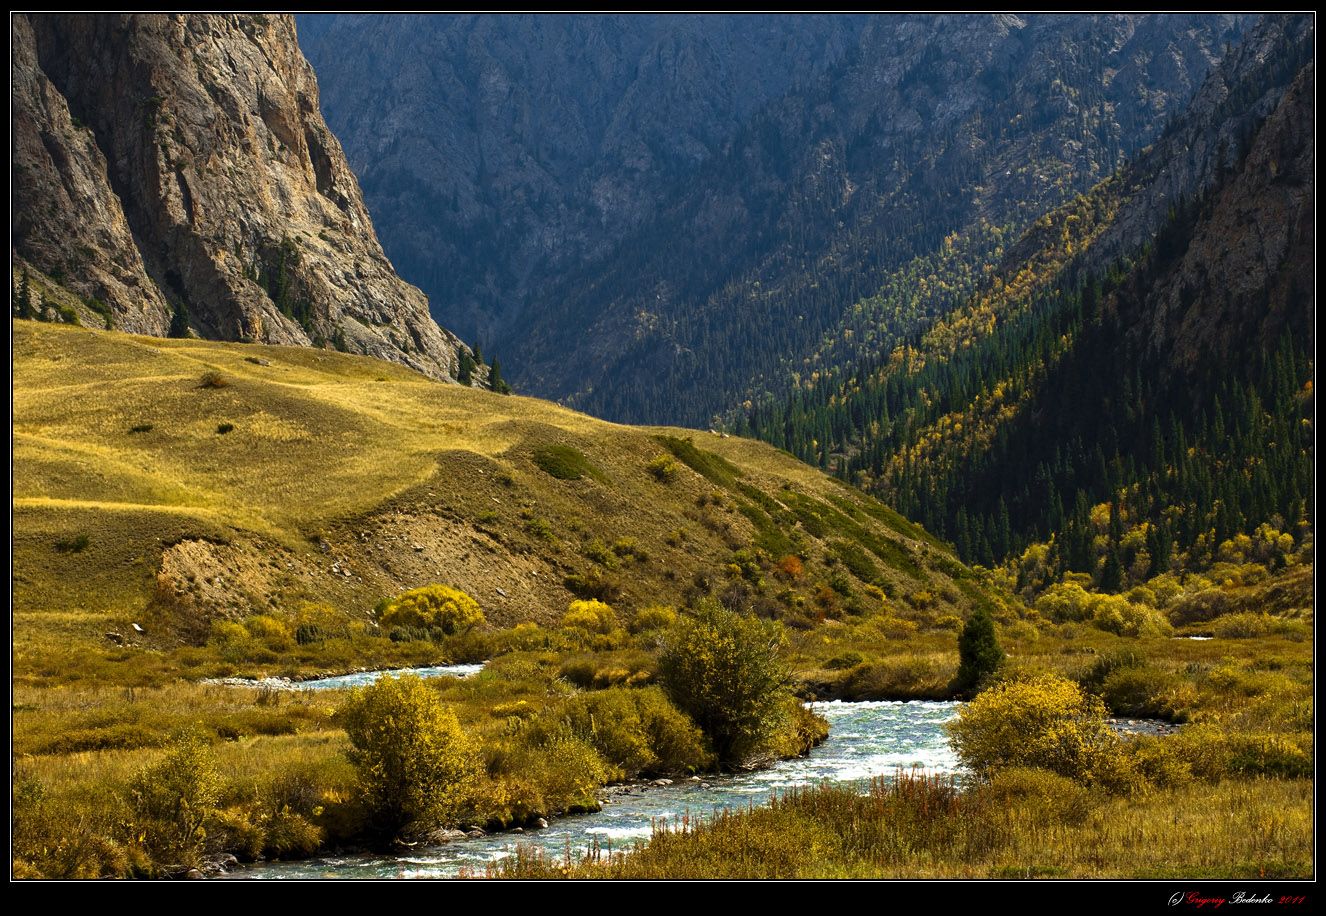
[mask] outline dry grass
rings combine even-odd
[[[213,745],[237,831],[254,844],[328,842],[355,832],[342,733],[330,726],[331,697],[271,697],[186,683],[217,675],[293,675],[435,663],[468,646],[389,641],[371,629],[370,611],[380,599],[436,581],[472,594],[497,628],[534,620],[547,628],[485,634],[504,650],[487,676],[436,687],[489,749],[492,779],[474,814],[507,823],[585,795],[570,772],[585,755],[519,772],[538,753],[509,739],[518,723],[563,717],[576,683],[588,688],[647,683],[654,672],[647,634],[576,638],[555,628],[573,596],[567,581],[610,591],[621,623],[630,628],[638,610],[714,595],[790,624],[798,675],[824,694],[859,697],[943,697],[957,666],[956,629],[973,603],[991,604],[1011,667],[1090,679],[1102,659],[1129,650],[1143,661],[1099,688],[1152,714],[1200,723],[1211,742],[1235,744],[1221,772],[1293,772],[1311,754],[1312,650],[1310,614],[1253,640],[1127,640],[1084,625],[1050,625],[992,593],[929,535],[870,500],[764,444],[681,430],[616,427],[544,402],[433,383],[398,366],[326,351],[145,338],[27,322],[14,322],[14,738],[18,771],[45,790],[46,835],[71,835],[40,865],[41,874],[129,874],[148,866],[128,845],[103,843],[123,824],[126,786],[182,728],[202,732]],[[1176,787],[1150,797],[1104,801],[1091,822],[1052,829],[1053,855],[1035,849],[1047,828],[1012,825],[984,852],[887,860],[843,847],[824,809],[804,799],[731,825],[735,838],[696,858],[659,859],[662,874],[724,874],[757,867],[779,874],[999,875],[1014,869],[1097,876],[1140,875],[1147,842],[1173,845],[1175,874],[1301,873],[1305,783],[1298,780]],[[208,642],[214,624],[270,615],[292,630],[309,602],[329,605],[353,635],[299,646]],[[294,826],[270,814],[291,791],[283,773],[311,786]],[[649,470],[665,447],[677,464],[666,481]],[[549,455],[574,458],[580,474],[547,472]],[[1180,824],[1212,845],[1208,855],[1183,838]],[[198,387],[209,371],[228,381],[223,388]]]
[[[807,532],[795,511],[804,501],[836,516],[872,554],[882,583],[894,592],[928,591],[952,614],[961,614],[973,598],[953,577],[966,574],[920,532],[882,507],[764,444],[678,430],[639,429],[608,424],[546,402],[438,384],[392,364],[327,351],[150,338],[17,321],[15,328],[15,640],[20,678],[36,659],[52,670],[73,641],[93,655],[113,656],[104,635],[140,622],[149,632],[131,643],[160,652],[205,637],[210,620],[293,611],[303,601],[329,602],[361,621],[381,598],[434,581],[454,585],[475,596],[496,625],[557,620],[572,597],[567,578],[597,573],[627,619],[636,608],[685,602],[702,572],[706,588],[808,625],[869,602],[863,586],[836,558],[844,532]],[[663,486],[648,468],[660,452],[660,435],[685,442],[692,459],[728,468],[717,482],[685,465]],[[637,545],[630,569],[601,570],[585,553],[594,541]],[[806,569],[796,583],[777,582],[772,564],[795,551]],[[725,570],[741,550],[749,553],[736,583]],[[832,579],[839,592],[828,606],[813,604]],[[226,380],[225,387],[199,387],[209,372]],[[56,546],[86,537],[86,549],[74,552]]]
[[[958,794],[941,780],[908,777],[878,782],[863,796],[848,788],[821,787],[790,792],[766,808],[674,824],[627,856],[593,852],[583,861],[549,861],[526,855],[502,864],[500,876],[651,879],[761,878],[1304,878],[1313,873],[1312,784],[1307,780],[1265,780],[1194,785],[1128,798],[1083,796],[1065,805],[1063,780],[1038,776],[1023,780],[1012,798],[999,783]]]

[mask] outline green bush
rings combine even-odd
[[[1162,614],[1147,606],[1133,603],[1118,595],[1097,596],[1093,602],[1092,623],[1099,629],[1124,637],[1169,637],[1172,633],[1172,627]]]
[[[1264,612],[1259,613],[1240,613],[1228,614],[1213,621],[1211,631],[1217,638],[1230,639],[1255,638],[1278,633],[1287,633],[1293,630],[1294,622],[1275,617]]]
[[[522,802],[515,807],[515,818],[522,820],[536,814],[549,816],[562,813],[579,813],[599,810],[597,792],[612,776],[609,766],[591,744],[561,731],[540,745],[521,743],[504,762],[503,769],[509,776],[510,790]]]
[[[274,651],[283,651],[291,648],[295,641],[287,625],[282,621],[269,615],[256,615],[247,618],[243,621],[243,625],[247,632],[255,638],[262,641],[266,646]]]
[[[167,872],[179,872],[200,865],[205,848],[207,822],[215,815],[223,784],[211,751],[198,735],[187,735],[176,739],[160,762],[139,772],[130,783],[130,798],[135,817],[135,828],[151,859]]]
[[[640,689],[613,688],[580,695],[568,702],[564,716],[573,736],[592,744],[605,760],[620,768],[619,779],[668,773],[688,773],[704,769],[712,764],[712,756],[698,727],[671,703],[658,687]]]
[[[630,628],[633,633],[640,633],[669,628],[677,622],[677,613],[672,607],[656,606],[645,607],[637,613],[631,623]]]
[[[669,483],[676,478],[678,471],[677,461],[669,455],[659,455],[646,465],[647,471],[660,482]]]
[[[533,456],[534,463],[542,470],[555,478],[562,480],[578,480],[585,476],[604,482],[606,478],[601,470],[591,463],[585,454],[573,447],[565,445],[553,445],[536,450]]]
[[[564,578],[563,583],[568,590],[580,598],[588,600],[592,599],[607,602],[616,601],[622,594],[621,587],[612,579],[603,575],[599,570],[592,569],[585,573],[573,573]]]
[[[1176,713],[1169,701],[1174,692],[1184,680],[1179,675],[1150,666],[1129,666],[1110,672],[1101,686],[1101,695],[1110,709],[1120,715],[1170,718]]]
[[[300,645],[308,645],[318,643],[324,641],[327,637],[325,631],[317,623],[303,623],[298,625],[294,634],[296,643]]]
[[[1286,778],[1308,778],[1313,775],[1314,767],[1311,732],[1300,735],[1268,734],[1231,734],[1227,736],[1230,746],[1230,757],[1228,765],[1231,772],[1245,776],[1264,776]]]
[[[445,585],[435,584],[408,591],[392,599],[381,602],[375,610],[382,626],[389,628],[415,628],[426,631],[437,628],[448,636],[463,633],[484,622],[484,615],[476,602],[465,592]]]
[[[460,726],[453,712],[441,702],[437,694],[416,676],[384,677],[371,685],[355,690],[336,715],[347,732],[352,748],[347,755],[356,768],[361,801],[369,817],[372,831],[384,839],[406,832],[423,832],[453,818],[461,809],[481,768],[475,746]]]
[[[832,670],[837,670],[853,668],[865,662],[865,657],[859,652],[854,650],[850,650],[825,661],[824,668]]]
[[[84,533],[78,535],[56,541],[55,547],[58,552],[67,553],[78,553],[86,550],[90,543],[90,536]]]
[[[1149,664],[1146,657],[1133,649],[1122,649],[1099,656],[1077,679],[1086,689],[1097,693],[1101,691],[1106,680],[1111,674],[1124,669],[1145,667]]]
[[[763,753],[787,718],[784,701],[789,694],[789,674],[782,657],[784,638],[779,624],[727,610],[711,598],[699,602],[693,617],[682,618],[665,637],[659,660],[661,681],[671,700],[698,724],[709,740],[721,765],[737,766]]]
[[[1004,653],[997,642],[993,620],[985,608],[979,606],[967,621],[958,639],[959,657],[959,667],[955,680],[955,686],[960,691],[966,692],[976,690],[997,671],[1004,659]]]
[[[976,800],[996,812],[1016,811],[1039,827],[1046,827],[1062,824],[1075,826],[1083,824],[1100,803],[1099,797],[1090,790],[1069,778],[1046,769],[1026,767],[1010,767],[993,773],[988,783],[977,790]]]

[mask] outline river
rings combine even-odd
[[[822,782],[865,783],[869,778],[917,767],[932,773],[955,773],[960,768],[942,725],[957,715],[956,702],[900,701],[851,702],[829,701],[810,705],[831,724],[829,738],[805,757],[780,762],[768,769],[735,775],[681,778],[669,785],[621,787],[611,793],[600,812],[554,819],[549,827],[520,834],[503,833],[416,849],[405,855],[360,854],[324,857],[288,863],[265,863],[237,870],[230,877],[252,879],[325,879],[446,878],[465,873],[483,876],[488,866],[513,853],[520,844],[559,858],[588,848],[594,843],[617,850],[650,836],[655,823],[674,822],[684,816],[706,815],[723,808],[744,808],[765,803],[773,792]]]

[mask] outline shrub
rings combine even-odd
[[[1127,763],[1126,769],[1134,771],[1149,784],[1163,788],[1179,786],[1191,782],[1193,777],[1192,767],[1178,752],[1168,737],[1141,735],[1129,737],[1123,747]]]
[[[777,563],[776,566],[777,572],[781,577],[790,581],[796,581],[801,578],[804,572],[804,565],[801,559],[794,555],[784,555]]]
[[[303,623],[298,625],[295,631],[295,640],[298,645],[308,645],[318,643],[324,641],[328,636],[317,623]]]
[[[556,543],[557,537],[551,525],[546,519],[539,517],[531,517],[526,520],[524,527],[526,533],[534,537],[547,543]]]
[[[90,536],[84,533],[56,541],[55,548],[58,552],[65,553],[78,553],[84,551],[90,544]]]
[[[1235,602],[1230,594],[1219,588],[1210,588],[1177,598],[1168,608],[1169,621],[1177,625],[1211,620],[1232,610]]]
[[[993,774],[988,784],[979,788],[977,798],[995,811],[1016,811],[1040,828],[1058,824],[1081,825],[1099,805],[1099,800],[1090,790],[1068,778],[1045,769],[1022,767],[1010,767]]]
[[[426,631],[437,627],[447,636],[465,632],[484,622],[484,615],[475,600],[464,592],[446,585],[434,584],[409,591],[379,604],[376,610],[379,621],[384,627],[416,628]]]
[[[267,646],[275,651],[289,649],[293,644],[292,633],[283,621],[268,615],[256,615],[245,619],[243,625],[247,632],[255,638],[263,641]]]
[[[360,797],[375,832],[380,838],[429,829],[454,817],[465,802],[481,765],[474,745],[462,730],[453,712],[416,676],[384,677],[371,685],[355,690],[336,715],[348,734],[352,748],[347,755],[357,770]]]
[[[564,729],[537,745],[522,741],[507,754],[496,769],[508,775],[508,793],[519,799],[508,815],[509,819],[525,821],[536,815],[551,815],[559,813],[578,813],[598,810],[597,789],[611,778],[610,768],[592,745],[571,735]],[[490,772],[495,768],[490,761]]]
[[[611,606],[601,601],[592,600],[579,600],[571,602],[562,620],[562,626],[584,630],[591,633],[606,634],[617,628],[616,616]]]
[[[618,565],[618,556],[601,540],[596,538],[585,547],[584,554],[589,559],[608,569],[615,569]]]
[[[783,723],[786,711],[784,701],[789,692],[789,675],[782,658],[783,635],[779,624],[731,612],[712,599],[701,600],[693,617],[681,619],[666,636],[659,658],[661,680],[671,700],[697,723],[709,739],[720,764],[737,766],[763,751]]]
[[[1219,618],[1213,623],[1212,633],[1219,638],[1253,638],[1268,635],[1278,629],[1284,630],[1284,622],[1264,612],[1260,613],[1235,613]]]
[[[677,619],[677,612],[670,607],[656,605],[645,608],[637,613],[631,623],[630,629],[634,633],[640,633],[668,628],[674,625]]]
[[[1150,666],[1124,667],[1107,675],[1101,686],[1101,694],[1110,709],[1121,715],[1171,717],[1176,711],[1169,701],[1183,681],[1177,674]]]
[[[1068,582],[1054,584],[1035,601],[1035,609],[1039,614],[1057,623],[1083,620],[1088,614],[1088,608],[1091,596],[1079,584]]]
[[[585,573],[573,573],[564,578],[563,583],[570,592],[583,599],[594,599],[607,602],[617,600],[621,595],[621,588],[615,581],[602,575],[598,570],[591,570]]]
[[[612,544],[612,552],[618,557],[624,559],[632,559],[640,563],[648,562],[648,554],[633,538],[620,538]]]
[[[1264,734],[1231,734],[1227,736],[1230,748],[1229,768],[1232,773],[1247,776],[1264,776],[1284,778],[1307,778],[1313,775],[1314,767],[1311,732],[1300,735]]]
[[[1119,595],[1096,596],[1092,611],[1092,622],[1097,628],[1120,636],[1133,637],[1168,637],[1173,630],[1167,620],[1158,612],[1144,605],[1134,604]]]
[[[1099,698],[1085,693],[1077,684],[1054,675],[1042,675],[1030,679],[1000,684],[977,695],[948,726],[957,753],[967,767],[983,777],[1008,767],[1037,767],[1089,783],[1102,781],[1117,756],[1119,741],[1106,723],[1106,708]]]
[[[569,701],[565,711],[565,721],[574,736],[591,744],[605,760],[619,767],[623,778],[666,773],[694,772],[712,764],[712,755],[706,746],[703,735],[693,722],[669,702],[662,690],[652,687],[641,689],[612,688],[578,696]]]
[[[678,471],[677,461],[668,455],[659,455],[646,465],[647,471],[660,482],[669,483],[676,478]]]
[[[205,824],[215,815],[223,784],[210,749],[198,735],[186,735],[177,738],[161,762],[139,772],[130,783],[130,798],[136,818],[136,827],[142,843],[153,860],[168,871],[182,871],[201,864],[206,836]]]
[[[956,689],[966,692],[977,689],[995,673],[1004,660],[1004,653],[998,644],[995,633],[994,622],[985,608],[978,607],[965,624],[958,640],[960,664],[955,680]]]
[[[577,480],[587,476],[602,482],[605,478],[602,472],[590,462],[584,454],[574,447],[563,445],[553,445],[536,450],[533,456],[534,463],[545,472],[556,479],[565,480]]]
[[[836,656],[826,661],[824,667],[827,669],[836,670],[852,668],[865,663],[865,658],[859,651],[851,650],[842,654]]]
[[[219,424],[216,430],[217,434],[225,435],[234,430],[234,425],[228,422],[224,422]]]
[[[230,382],[220,373],[216,371],[208,371],[201,376],[198,387],[205,389],[221,389],[229,386]]]

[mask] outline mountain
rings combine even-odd
[[[32,288],[65,317],[157,335],[194,333],[216,339],[334,347],[404,363],[438,379],[456,376],[463,344],[431,319],[424,294],[400,279],[381,250],[354,176],[320,113],[317,81],[298,47],[290,16],[44,15],[14,15],[11,54],[14,147],[12,231],[14,253]]]
[[[496,626],[532,621],[553,626],[576,596],[610,600],[626,622],[643,608],[709,595],[801,628],[880,605],[881,595],[923,598],[933,615],[958,615],[989,598],[983,586],[930,535],[868,497],[762,443],[676,429],[617,427],[545,402],[432,382],[415,372],[365,357],[301,348],[164,339],[21,321],[15,327],[14,577],[15,651],[28,675],[39,678],[44,659],[74,647],[100,659],[107,630],[123,634],[142,624],[147,647],[168,652],[205,641],[215,625],[261,612],[292,616],[309,601],[332,607],[339,618],[366,621],[381,598],[437,581],[473,594]]]
[[[1113,172],[1131,154],[1156,138],[1246,23],[1234,16],[880,16],[865,17],[441,18],[302,19],[304,41],[326,87],[327,107],[383,226],[384,242],[406,275],[429,291],[439,321],[483,333],[518,387],[615,420],[704,424],[744,399],[781,387],[852,314],[854,307],[915,259],[943,257],[951,239],[963,268],[980,270],[1005,236]]]
[[[1032,226],[1008,251],[997,269],[950,314],[906,338],[890,352],[812,381],[753,412],[745,429],[876,490],[897,508],[954,540],[962,557],[986,563],[1037,556],[1029,581],[1081,571],[1107,590],[1123,589],[1172,568],[1201,569],[1217,559],[1254,554],[1268,537],[1310,538],[1312,472],[1314,33],[1310,16],[1266,17],[1210,77],[1187,111],[1125,169]]]
[[[939,257],[947,244],[969,245],[976,270],[985,263],[981,235],[1019,230],[1039,215],[1114,171],[1125,156],[1155,137],[1183,105],[1240,21],[1208,17],[1068,17],[879,18],[852,55],[814,85],[767,108],[645,232],[623,244],[618,257],[550,288],[533,324],[507,347],[512,376],[523,386],[612,419],[705,422],[729,406],[779,387],[860,302],[917,259]]]
[[[319,74],[328,121],[344,143],[378,221],[384,244],[403,274],[427,291],[439,321],[468,336],[492,342],[518,322],[550,279],[607,256],[620,240],[651,218],[699,164],[715,156],[760,107],[830,66],[854,45],[866,19],[857,16],[543,15],[427,15],[393,16],[336,14],[298,16],[301,45]]]

